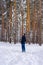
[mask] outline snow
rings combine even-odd
[[[4,15],[8,14],[7,13],[7,11],[2,14]]]
[[[22,52],[21,48],[21,44],[20,43],[14,44],[12,41],[11,45],[9,42],[0,42],[0,65],[43,65],[43,43],[40,47],[38,44],[33,44],[31,43],[30,45],[28,44],[25,45],[26,49],[26,52]]]

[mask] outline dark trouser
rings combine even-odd
[[[23,43],[22,46],[22,52],[25,52],[25,43]]]

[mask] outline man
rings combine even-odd
[[[22,52],[25,52],[25,46],[26,38],[24,33],[22,36],[21,42],[22,48]]]

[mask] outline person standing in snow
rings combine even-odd
[[[11,37],[9,42],[11,43]]]
[[[26,39],[25,34],[23,34],[21,40],[22,52],[25,52],[25,45]]]

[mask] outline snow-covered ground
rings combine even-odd
[[[40,46],[37,44],[38,45],[34,44],[29,44],[31,45],[27,44],[26,45],[26,52],[25,53],[23,52],[22,54],[21,45],[22,44],[17,43],[19,44],[13,44],[12,42],[12,44],[5,42],[0,42],[0,65],[43,65],[43,45]]]

